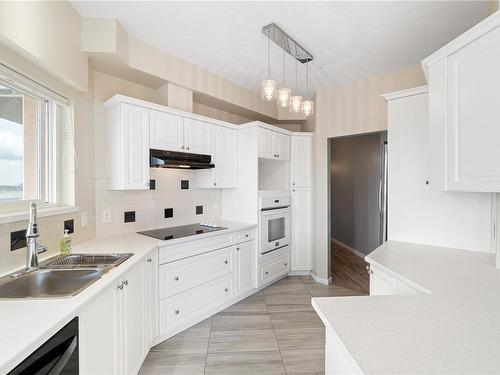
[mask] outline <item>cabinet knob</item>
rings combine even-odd
[[[147,260],[148,263],[151,263],[152,261],[151,257],[150,259],[149,257]]]
[[[241,249],[238,247],[235,249],[238,251]]]
[[[218,184],[215,182],[212,184],[215,186]]]
[[[188,146],[186,146],[186,150],[189,150],[191,148]]]
[[[292,192],[295,192],[295,189],[292,189]]]
[[[293,182],[292,185],[295,185],[295,182]]]
[[[122,290],[124,286],[124,283],[123,282],[117,285],[117,289],[118,289]]]
[[[225,260],[224,263],[227,264],[228,264],[228,260]]]
[[[181,149],[184,150],[185,148],[184,144],[183,146],[182,144]]]
[[[373,272],[373,270],[371,270],[370,265],[367,265],[366,268],[366,270],[368,274],[372,274]]]
[[[288,266],[288,264],[286,263],[283,264],[286,266]]]
[[[174,312],[177,316],[180,312],[179,310],[175,310]]]
[[[226,294],[229,290],[228,288],[225,288],[225,289]]]
[[[177,276],[173,278],[175,279],[173,280],[178,281],[179,279],[179,277]]]
[[[267,275],[270,273],[267,271],[264,273]]]
[[[279,156],[281,155],[277,154],[277,158],[279,158]]]
[[[123,283],[126,287],[128,284],[128,280],[124,280],[126,281],[123,281]]]
[[[248,238],[249,236],[249,234],[245,234],[245,237]]]

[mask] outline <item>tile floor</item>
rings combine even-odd
[[[296,276],[285,278],[189,329],[152,348],[141,369],[140,374],[212,375],[233,374],[241,375],[308,374],[324,374],[324,326],[314,311],[310,303],[312,297],[358,295],[366,294],[357,290],[350,290],[334,284],[329,286],[316,283],[308,276]]]

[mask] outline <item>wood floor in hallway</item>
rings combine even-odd
[[[366,293],[336,285],[320,285],[307,275],[287,277],[183,332],[163,342],[151,349],[141,369],[140,374],[185,375],[220,375],[227,374],[250,375],[299,374],[303,375],[324,374],[324,327],[311,305],[311,297],[330,297],[356,295],[362,295]]]
[[[368,264],[365,260],[333,241],[331,243],[331,262],[330,267],[333,284],[337,286],[368,294],[369,292],[369,276],[366,270]]]

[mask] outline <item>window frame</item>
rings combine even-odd
[[[36,188],[36,199],[25,199],[9,201],[0,201],[0,224],[22,220],[26,219],[30,203],[35,201],[39,207],[41,216],[47,216],[76,211],[74,182],[75,176],[75,163],[72,109],[69,99],[17,72],[4,64],[0,63],[0,82],[21,94],[28,95],[38,100],[39,108],[36,127]],[[70,168],[66,169],[62,159],[69,151],[71,159]],[[69,195],[65,189],[70,189]],[[61,107],[61,114],[57,113]]]

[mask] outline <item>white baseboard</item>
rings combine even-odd
[[[311,271],[309,270],[298,270],[294,271],[291,271],[287,274],[290,276],[309,276],[311,275]]]
[[[329,285],[332,283],[332,279],[331,277],[327,278],[322,278],[318,276],[313,272],[311,270],[310,275],[313,279],[313,280],[317,282],[325,285]]]
[[[355,249],[345,244],[344,243],[333,238],[331,238],[331,241],[345,249],[357,256],[363,259],[365,259],[366,255]]]

